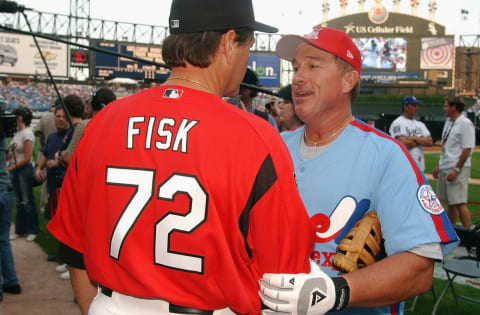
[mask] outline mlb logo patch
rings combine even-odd
[[[183,90],[171,89],[166,89],[164,93],[163,98],[180,99],[182,96],[184,91]]]
[[[433,215],[440,215],[444,210],[443,206],[430,185],[423,185],[418,188],[417,194],[417,198],[424,210]]]
[[[179,23],[180,24],[179,20],[171,20],[170,23],[171,28],[178,28],[180,27]]]

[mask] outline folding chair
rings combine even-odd
[[[416,295],[414,299],[410,308],[407,310],[405,311],[414,312],[415,307],[418,300],[420,296],[421,295]],[[433,296],[434,302],[436,302],[437,301],[436,296],[436,294],[434,289],[433,282],[430,290]]]
[[[471,297],[459,295],[454,291],[454,280],[458,275],[474,279],[476,278],[480,278],[480,229],[472,230],[467,229],[461,226],[456,225],[455,230],[460,239],[460,246],[464,246],[467,250],[469,256],[465,257],[455,258],[444,263],[442,267],[446,272],[448,280],[447,284],[436,303],[433,310],[432,315],[436,314],[436,312],[441,300],[446,293],[450,286],[454,296],[457,307],[459,306],[458,301],[459,298],[476,303],[480,303],[480,300],[471,298]]]

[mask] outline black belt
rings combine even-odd
[[[204,310],[196,309],[188,307],[181,306],[170,303],[169,304],[169,313],[186,314],[207,315],[213,315],[213,310]],[[102,286],[100,286],[101,290],[101,293],[105,295],[106,296],[111,297],[113,291],[110,289],[106,287]]]

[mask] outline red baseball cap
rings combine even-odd
[[[276,54],[281,58],[290,61],[294,59],[298,46],[303,43],[308,43],[318,48],[326,51],[341,58],[351,65],[360,75],[361,71],[361,55],[359,50],[353,41],[345,32],[327,27],[317,27],[310,33],[304,37],[296,35],[287,35],[281,38],[277,44],[276,49]]]

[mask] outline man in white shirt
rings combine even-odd
[[[412,157],[422,170],[423,172],[425,169],[423,146],[431,146],[433,143],[431,135],[424,123],[414,119],[415,115],[417,114],[420,101],[415,98],[415,96],[407,96],[402,101],[402,106],[403,114],[394,120],[390,127],[389,132],[392,137],[403,143],[410,153]]]
[[[456,223],[459,216],[463,225],[466,229],[471,227],[471,216],[466,204],[468,196],[468,183],[470,175],[471,163],[471,158],[475,144],[475,129],[472,122],[461,114],[465,108],[465,104],[462,98],[457,96],[451,96],[446,98],[443,109],[448,118],[445,123],[442,134],[442,151],[439,162],[432,174],[436,180],[438,177],[437,195],[439,199],[448,203],[448,216],[452,225]]]

